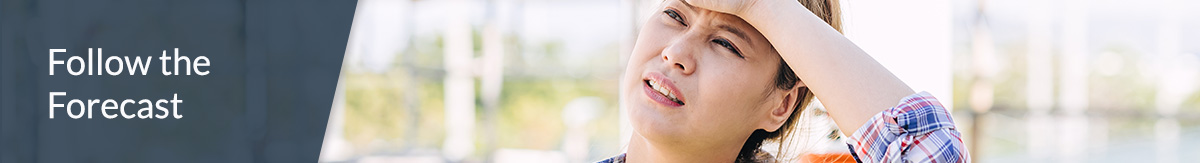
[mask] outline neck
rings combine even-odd
[[[695,144],[686,142],[680,143],[657,143],[647,139],[636,132],[631,137],[628,150],[626,154],[626,161],[632,163],[664,163],[693,162],[735,162],[739,151],[744,142],[729,143],[710,146],[690,146]],[[725,160],[723,161],[714,161],[716,160]]]

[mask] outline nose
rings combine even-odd
[[[661,56],[665,66],[671,66],[670,70],[678,71],[685,75],[689,75],[695,72],[697,66],[695,63],[695,55],[697,52],[698,46],[692,38],[687,35],[675,40],[662,51]]]

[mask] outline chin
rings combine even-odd
[[[655,142],[662,142],[670,140],[678,140],[685,125],[679,123],[684,121],[674,118],[669,113],[665,112],[643,97],[638,97],[639,93],[631,93],[636,95],[626,99],[627,107],[631,125],[636,133],[646,139]]]

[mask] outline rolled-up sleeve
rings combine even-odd
[[[898,105],[877,114],[855,132],[847,143],[855,159],[863,163],[892,162],[934,162],[938,163],[961,162],[970,162],[970,157],[952,118],[949,113],[936,98],[926,92],[921,92],[902,99]]]

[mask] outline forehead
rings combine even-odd
[[[661,8],[674,8],[680,11],[689,22],[693,25],[704,26],[714,30],[725,31],[744,38],[751,46],[765,46],[769,48],[763,48],[760,50],[769,50],[773,52],[772,46],[767,41],[765,37],[750,24],[739,17],[729,14],[692,6],[681,0],[665,0]]]
[[[709,24],[714,26],[719,25],[727,25],[734,26],[738,28],[749,28],[744,30],[755,30],[749,24],[739,17],[729,14],[710,10],[698,7],[693,6],[689,4],[683,0],[664,0],[663,8],[668,7],[676,8],[682,12],[689,13],[693,13],[690,17],[694,19],[698,18],[703,19],[715,22]]]

